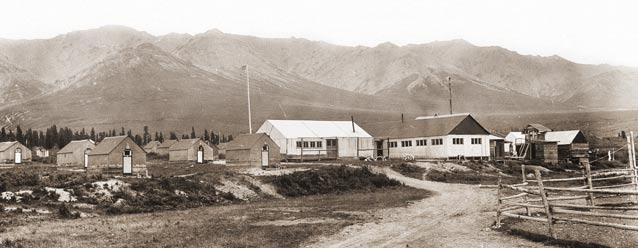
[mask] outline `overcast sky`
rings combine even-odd
[[[480,46],[500,46],[525,54],[549,56],[555,54],[580,63],[596,64],[605,63],[638,67],[638,4],[633,1],[549,1],[541,0],[519,1],[510,0],[478,1],[435,1],[417,0],[365,1],[327,0],[313,1],[291,0],[248,1],[242,0],[218,1],[181,0],[177,1],[127,0],[94,1],[78,0],[38,1],[30,0],[3,1],[0,5],[0,37],[12,39],[48,38],[75,30],[95,28],[106,25],[124,25],[156,35],[174,32],[196,34],[215,28],[227,33],[243,34],[264,37],[295,37],[319,40],[341,45],[358,45],[373,46],[387,41],[400,45],[415,43],[425,43],[438,40],[463,39]]]

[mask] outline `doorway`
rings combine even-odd
[[[202,164],[204,161],[204,149],[202,145],[201,144],[198,148],[197,155],[197,162],[198,164]]]
[[[132,174],[132,153],[131,149],[125,149],[123,153],[123,174],[129,175]]]
[[[327,157],[336,159],[338,156],[338,140],[336,139],[327,139],[326,142],[326,149]]]
[[[261,156],[261,166],[264,167],[268,167],[269,165],[269,148],[268,144],[264,144],[262,147]]]
[[[15,150],[14,163],[17,164],[21,164],[22,162],[22,153],[21,148],[16,148]]]

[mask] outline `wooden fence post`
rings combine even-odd
[[[523,183],[527,182],[526,181],[525,166],[524,164],[521,164],[522,180]]]
[[[555,239],[557,237],[553,229],[553,220],[550,206],[549,206],[548,198],[546,193],[544,189],[543,182],[541,176],[541,174],[539,170],[535,170],[535,175],[538,185],[539,190],[548,220],[547,225],[548,223],[548,231],[551,237]]]
[[[590,162],[584,162],[588,187],[591,191],[593,188],[593,186],[591,172],[591,165],[588,163]],[[589,205],[594,206],[594,198],[593,193],[590,192],[588,193]]]
[[[496,228],[500,228],[501,226],[501,216],[502,202],[501,197],[502,199],[502,180],[501,176],[499,176],[497,182],[497,202],[496,221],[495,226]]]

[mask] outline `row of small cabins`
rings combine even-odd
[[[579,131],[554,131],[539,124],[531,124],[522,132],[513,132],[502,138],[492,134],[469,114],[456,114],[424,117],[419,117],[413,120],[390,121],[366,124],[365,129],[351,121],[266,120],[255,134],[240,135],[229,143],[223,145],[227,165],[239,165],[268,166],[284,160],[297,160],[340,159],[369,157],[378,158],[404,158],[408,156],[417,159],[470,159],[499,160],[507,158],[534,160],[555,164],[561,161],[575,161],[586,157],[589,148],[585,136]],[[214,160],[217,156],[218,148],[199,139],[167,140],[162,143],[154,141],[141,148],[126,136],[106,137],[99,145],[90,140],[72,141],[57,153],[58,165],[79,165],[109,168],[124,168],[125,172],[135,171],[136,166],[146,165],[146,153],[155,153],[161,155],[168,155],[170,161],[191,161],[202,162]],[[31,153],[28,148],[17,142],[0,142],[0,162],[21,161],[30,161]]]

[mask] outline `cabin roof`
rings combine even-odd
[[[428,118],[421,117],[414,120],[402,121],[393,121],[364,124],[365,128],[371,132],[374,137],[385,138],[403,138],[424,137],[441,136],[453,134],[466,135],[488,135],[491,133],[482,126],[469,114],[458,114],[456,115],[444,115]]]
[[[196,142],[200,141],[200,139],[183,139],[170,146],[169,151],[186,150],[193,146]]]
[[[269,138],[268,134],[262,133],[256,133],[254,134],[243,134],[236,137],[231,141],[227,143],[226,148],[227,152],[229,150],[239,150],[250,149],[260,140],[264,137]]]
[[[72,153],[78,149],[85,149],[85,148],[88,142],[89,143],[93,145],[95,145],[95,142],[89,139],[86,139],[82,140],[74,140],[67,144],[67,145],[57,152],[59,154],[68,153]]]
[[[318,138],[341,137],[350,137],[371,138],[372,136],[358,125],[350,121],[327,121],[305,120],[267,120],[261,127],[258,132],[270,134],[272,130],[265,130],[266,128],[271,129],[276,129],[286,138]],[[353,125],[354,127],[354,133],[353,130]]]
[[[127,136],[115,136],[113,137],[107,137],[105,138],[100,142],[98,144],[95,148],[90,154],[91,155],[102,155],[109,154],[121,143],[129,137]],[[130,138],[129,139],[133,144],[135,144]]]
[[[557,141],[559,146],[560,145],[568,145],[574,143],[574,141],[578,136],[579,134],[583,135],[582,134],[580,130],[570,130],[568,131],[554,131],[545,133],[545,140],[550,141]]]
[[[6,150],[15,144],[19,142],[17,141],[12,141],[8,142],[0,142],[0,152],[2,152]]]

